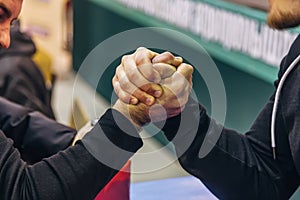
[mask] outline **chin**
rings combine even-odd
[[[283,3],[274,3],[270,9],[270,11],[267,18],[267,23],[271,28],[278,29],[283,29],[295,27],[300,25],[300,11],[299,13],[300,5],[300,1],[296,0],[298,1],[286,1]]]

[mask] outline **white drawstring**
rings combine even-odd
[[[279,100],[280,95],[283,85],[289,74],[297,64],[300,60],[300,54],[291,64],[285,72],[282,77],[278,85],[277,90],[275,96],[275,98],[272,112],[271,125],[271,145],[273,153],[273,158],[275,161],[276,157],[276,152],[275,147],[276,149],[275,132],[275,123],[277,112]]]

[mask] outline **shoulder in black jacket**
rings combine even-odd
[[[30,37],[20,31],[18,22],[11,28],[11,43],[10,48],[6,49],[0,48],[0,96],[1,96],[9,100],[24,106],[41,112],[50,118],[54,118],[54,114],[51,105],[51,90],[47,89],[45,83],[44,77],[36,64],[32,59],[32,57],[35,53],[36,49],[35,45]]]

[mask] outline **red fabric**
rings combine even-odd
[[[128,161],[120,171],[114,177],[99,193],[95,199],[96,200],[129,200],[130,198],[130,169],[131,161]]]

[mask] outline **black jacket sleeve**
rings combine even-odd
[[[15,53],[14,55],[7,53],[4,55],[2,55],[4,50],[0,52],[0,96],[1,96],[11,101],[24,106],[40,112],[50,118],[55,118],[54,113],[52,109],[51,102],[51,90],[47,89],[43,76],[35,63],[31,59],[32,55],[20,54]],[[14,47],[17,49],[22,47],[18,47]]]
[[[272,156],[271,141],[270,136],[272,111],[274,102],[274,94],[269,100],[256,119],[249,131],[244,134],[228,129],[217,123],[207,115],[206,110],[191,98],[184,111],[178,116],[167,120],[163,128],[167,138],[174,143],[180,164],[188,172],[201,180],[218,198],[223,199],[289,199],[299,185],[300,181],[299,175],[300,169],[300,138],[299,134],[300,122],[300,70],[299,65],[291,74],[285,84],[279,103],[276,121],[276,149],[277,157],[275,161]],[[299,55],[300,38],[298,37],[287,56],[282,61],[278,79],[280,80],[283,74],[292,61]],[[205,156],[201,156],[203,152],[208,146],[213,146],[212,150]],[[275,88],[279,82],[275,81]]]
[[[29,163],[34,163],[39,161],[44,158],[48,157],[66,148],[71,144],[74,137],[76,133],[76,130],[58,123],[54,120],[47,117],[40,113],[11,102],[5,99],[0,97],[0,128],[7,137],[11,138],[14,142],[14,147],[18,149],[21,154],[23,160]]]
[[[98,152],[102,151],[104,155],[111,158],[114,162],[115,166],[123,166],[133,153],[141,147],[142,143],[136,131],[126,118],[116,111],[112,110],[108,110],[99,121],[99,125],[90,132],[80,141],[73,147],[71,147],[49,158],[47,158],[33,165],[29,166],[21,160],[18,152],[13,146],[12,141],[1,132],[0,133],[0,199],[7,200],[31,199],[46,200],[63,200],[67,199],[74,200],[93,199],[96,195],[116,173],[119,169],[103,163],[95,158],[87,149],[91,149],[92,144],[94,152]],[[111,153],[110,149],[103,148],[110,142],[115,143],[119,148],[126,147],[126,151],[130,151],[131,153],[115,155]],[[123,121],[126,126],[126,130],[130,130],[132,136],[127,135],[117,124],[114,120],[114,116]],[[89,138],[93,138],[95,142],[87,142]]]
[[[298,187],[299,181],[299,177],[293,163],[287,139],[287,135],[282,134],[278,140],[277,160],[273,161],[270,145],[270,130],[269,121],[272,103],[268,103],[259,116],[250,130],[245,134],[240,134],[233,130],[227,129],[218,124],[207,115],[205,109],[199,104],[190,102],[181,115],[168,121],[163,129],[169,139],[174,143],[180,163],[185,170],[199,179],[220,199],[288,199]],[[214,145],[211,151],[205,156],[201,156],[201,152],[206,145],[205,143]],[[178,131],[178,126],[174,128],[175,123],[179,124],[179,120],[186,125]],[[185,144],[188,137],[190,142],[188,146]],[[220,131],[222,135],[213,135]],[[215,145],[214,138],[219,137]],[[194,107],[199,105],[200,109]]]

